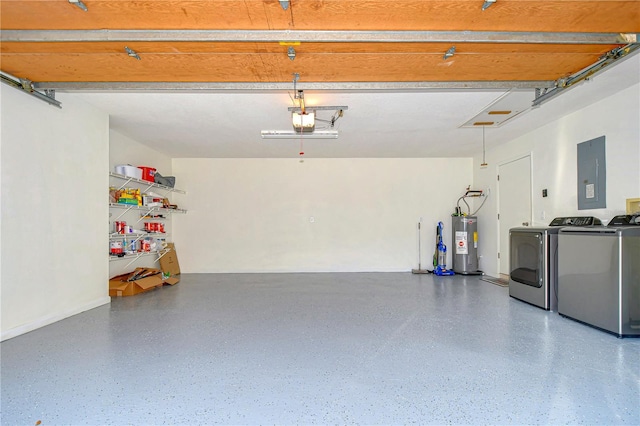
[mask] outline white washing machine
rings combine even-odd
[[[515,298],[546,310],[556,311],[558,298],[557,290],[558,264],[558,235],[561,228],[572,226],[586,227],[593,226],[601,226],[602,222],[596,217],[557,217],[546,227],[519,227],[510,229],[510,268],[509,295]]]

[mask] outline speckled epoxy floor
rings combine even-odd
[[[96,424],[565,424],[640,424],[640,339],[621,339],[510,298],[507,289],[470,277],[437,277],[404,273],[340,273],[332,274],[184,274],[180,284],[130,298],[113,299],[113,303],[1,343],[2,424]]]

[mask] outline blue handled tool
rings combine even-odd
[[[443,223],[439,222],[437,226],[436,233],[436,244],[435,251],[433,259],[434,269],[434,274],[440,276],[450,276],[455,274],[453,270],[446,269],[446,254],[447,248],[443,241]]]

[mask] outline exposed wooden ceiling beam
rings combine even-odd
[[[468,30],[499,31],[640,32],[640,2],[636,0],[501,0],[485,11],[481,10],[482,0],[404,0],[397,2],[386,0],[292,0],[289,9],[284,11],[277,0],[85,0],[88,13],[65,0],[1,0],[2,30],[29,29],[143,29],[147,30],[162,29],[274,30],[432,30],[459,31]]]
[[[64,0],[0,0],[0,50],[3,72],[39,82],[41,88],[59,88],[60,83],[70,90],[272,90],[288,90],[292,71],[298,73],[321,90],[401,90],[548,88],[626,46],[637,47],[640,28],[640,1],[598,0],[502,0],[483,12],[479,0],[405,0],[392,7],[388,0],[292,0],[286,11],[274,0],[86,0],[87,12]],[[295,62],[287,52],[288,46],[284,42],[295,42]],[[455,46],[455,57],[443,56]],[[131,61],[131,49],[141,61]]]
[[[2,54],[2,71],[38,82],[48,81],[85,82],[226,82],[233,83],[238,82],[261,83],[290,81],[292,73],[297,72],[307,81],[328,82],[352,82],[485,81],[512,81],[555,80],[585,67],[599,59],[599,54],[503,54],[479,54],[457,55],[452,59],[444,60],[441,54],[304,54],[292,61],[288,59],[286,53],[210,54],[163,54],[145,53],[134,46],[129,46],[140,55],[141,61],[133,60],[123,49],[118,53],[88,54],[65,53],[55,54]]]

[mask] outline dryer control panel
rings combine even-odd
[[[640,215],[619,215],[611,219],[607,226],[609,227],[620,226],[640,226]]]
[[[595,217],[589,216],[583,216],[579,217],[558,217],[554,219],[548,226],[601,226],[602,224],[601,220]]]

